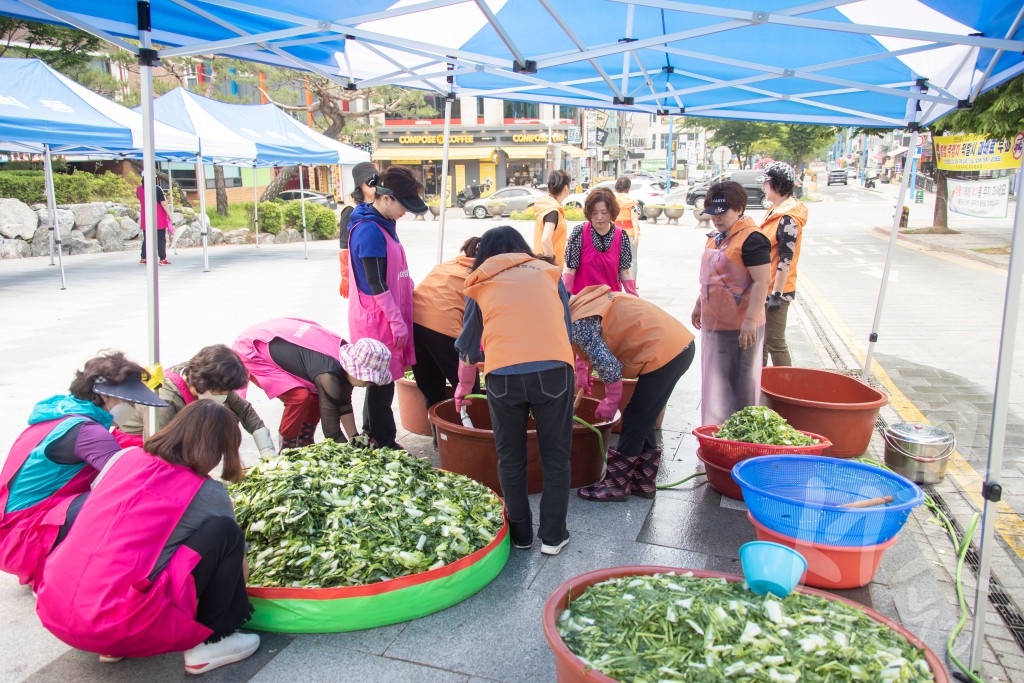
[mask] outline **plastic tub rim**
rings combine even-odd
[[[626,565],[615,567],[593,570],[568,579],[555,588],[545,602],[542,612],[542,624],[545,637],[557,660],[560,656],[582,678],[600,683],[621,683],[616,680],[588,666],[566,645],[557,631],[558,618],[565,607],[558,604],[565,597],[567,606],[574,590],[582,585],[582,590],[577,595],[581,594],[590,586],[605,580],[627,576],[641,576],[672,573],[679,574],[689,573],[698,578],[722,578],[731,582],[744,582],[743,577],[727,573],[676,567],[637,565]],[[871,608],[839,595],[799,584],[793,591],[844,603],[862,611],[871,618],[895,631],[922,652],[934,676],[935,683],[949,683],[950,679],[943,663],[921,638],[902,625]]]
[[[889,539],[876,544],[859,546],[842,546],[801,539],[783,533],[770,528],[758,519],[747,509],[748,520],[755,527],[755,531],[764,530],[776,536],[790,540],[796,545],[803,545],[818,549],[822,549],[832,552],[861,554],[881,550],[886,550],[897,542],[899,534],[894,535]]]
[[[829,438],[819,434],[802,430],[795,430],[800,433],[820,441],[816,444],[800,446],[790,446],[770,444],[761,444],[750,442],[744,442],[725,439],[713,436],[709,430],[713,429],[716,431],[721,428],[721,425],[702,425],[691,430],[691,434],[699,439],[707,439],[727,444],[734,444],[745,445],[751,447],[773,447],[781,449],[790,448],[798,449],[806,448],[827,449],[834,445]]]
[[[493,435],[493,429],[486,429],[474,427],[466,427],[460,422],[453,422],[437,415],[437,407],[450,403],[454,403],[454,399],[447,399],[430,407],[427,412],[429,422],[434,425],[445,429],[461,436],[468,436],[482,439],[486,435]],[[617,411],[611,420],[591,423],[592,427],[599,429],[612,426],[621,419],[621,414]],[[586,427],[573,421],[573,432],[580,430],[591,431]],[[584,396],[581,400],[599,403],[596,399]],[[536,429],[528,429],[527,433],[536,433]]]
[[[780,454],[769,456],[763,456],[742,461],[732,467],[732,478],[744,489],[749,489],[757,494],[776,501],[790,504],[797,503],[806,508],[831,511],[849,509],[858,513],[873,516],[914,509],[924,501],[923,491],[916,483],[896,473],[887,471],[875,466],[826,456],[792,455]],[[903,503],[852,509],[836,505],[797,500],[785,497],[749,483],[742,478],[742,468],[749,463],[754,462],[765,463],[765,458],[780,459],[794,458],[803,461],[816,461],[832,463],[842,463],[842,465],[879,474],[884,478],[897,478],[909,485],[915,493],[910,500]]]
[[[762,384],[761,392],[773,399],[808,408],[817,408],[829,410],[854,411],[879,409],[888,403],[888,398],[884,393],[857,379],[850,376],[812,368],[793,368],[798,371],[806,371],[821,372],[839,376],[861,385],[879,397],[871,401],[840,403],[824,401],[818,401],[791,396],[767,389]],[[787,367],[787,371],[792,369]]]

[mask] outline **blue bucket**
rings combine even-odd
[[[797,586],[807,567],[807,560],[796,550],[780,544],[764,541],[755,541],[744,544],[739,551],[743,572],[747,583],[753,592],[759,595],[771,593],[780,598],[785,597]]]

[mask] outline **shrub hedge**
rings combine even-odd
[[[85,172],[54,175],[54,190],[57,204],[83,203],[93,201],[123,201],[135,199],[134,188],[119,175],[109,172],[98,175]],[[45,194],[45,179],[43,171],[19,170],[0,171],[0,197],[18,199],[27,204],[44,203],[46,199]]]

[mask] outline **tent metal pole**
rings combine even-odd
[[[862,376],[865,380],[871,377],[871,364],[874,346],[878,338],[878,332],[887,288],[899,232],[903,206],[907,196],[910,174],[906,163],[904,163],[900,189],[894,213],[892,226],[876,307],[862,372]]]
[[[298,167],[298,171],[300,187],[300,193],[301,211],[303,231],[304,255],[304,259],[308,259],[308,243],[307,236],[306,213],[306,200],[304,182],[304,168],[301,163]]]
[[[258,199],[256,181],[256,174],[257,168],[254,162],[252,167],[253,173],[253,219],[255,231],[255,242],[257,249],[260,245],[259,222]]]
[[[200,206],[200,230],[203,254],[203,272],[209,272],[208,243],[208,220],[205,195],[206,186],[205,175],[205,169],[201,152],[196,161],[196,175]]]
[[[139,55],[141,94],[143,146],[143,176],[150,181],[144,183],[144,215],[146,236],[147,304],[149,331],[148,365],[153,372],[158,372],[160,360],[159,329],[159,293],[157,252],[156,185],[154,139],[153,86],[152,68],[158,57],[152,48],[151,31],[150,4],[148,0],[140,0],[137,5],[140,50]],[[156,408],[151,406],[148,410],[149,424],[156,425]]]
[[[65,273],[63,268],[62,251],[59,228],[57,220],[54,183],[49,144],[44,144],[43,149],[45,176],[45,186],[47,206],[50,220],[49,238],[50,254],[50,266],[54,265],[53,256],[55,243],[56,244],[62,290],[66,289]]]
[[[440,194],[440,222],[438,238],[437,259],[438,264],[443,263],[444,242],[448,187],[449,150],[451,123],[452,99],[448,98],[445,103],[445,118],[443,132],[443,145]]]
[[[994,534],[1001,490],[1000,479],[1003,460],[1017,327],[1021,302],[1021,285],[1024,272],[1024,213],[1018,196],[1014,221],[999,349],[986,472],[982,495],[985,501],[983,506],[978,575],[974,603],[974,612],[969,666],[973,671],[982,672],[985,620],[988,604],[992,546],[995,541]],[[1019,173],[1024,173],[1024,159],[1022,159]]]

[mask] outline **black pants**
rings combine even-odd
[[[513,542],[522,545],[532,540],[532,516],[528,498],[526,474],[527,458],[527,423],[531,411],[536,423],[543,480],[543,491],[540,504],[540,536],[544,544],[557,545],[566,538],[566,519],[570,486],[570,457],[575,377],[573,368],[567,364],[559,368],[520,375],[489,375],[487,379],[488,404],[499,462],[498,471]]]
[[[454,346],[455,338],[414,323],[413,329],[416,363],[412,367],[416,384],[425,397],[427,408],[448,398],[445,387],[449,384],[454,388],[458,386],[458,353]]]
[[[395,389],[394,382],[382,386],[371,384],[367,386],[366,391],[363,412],[363,431],[369,434],[379,447],[397,448],[396,436],[397,430],[392,407]]]
[[[623,413],[622,422],[622,429],[616,448],[623,455],[632,456],[657,448],[657,436],[655,426],[658,416],[665,407],[677,382],[689,368],[695,356],[695,342],[691,342],[684,350],[664,366],[652,372],[640,375],[631,398]]]
[[[184,545],[195,551],[202,558],[192,571],[197,597],[197,608],[196,621],[211,629],[213,633],[206,642],[215,642],[234,633],[250,618],[252,611],[247,595],[242,569],[245,552],[245,543],[242,530],[234,520],[228,517],[214,517],[208,520],[185,541]]]
[[[166,260],[166,249],[167,229],[159,229],[157,232],[157,248],[159,260]],[[147,253],[146,232],[144,228],[142,231],[143,239],[141,249],[141,259],[147,259]]]

